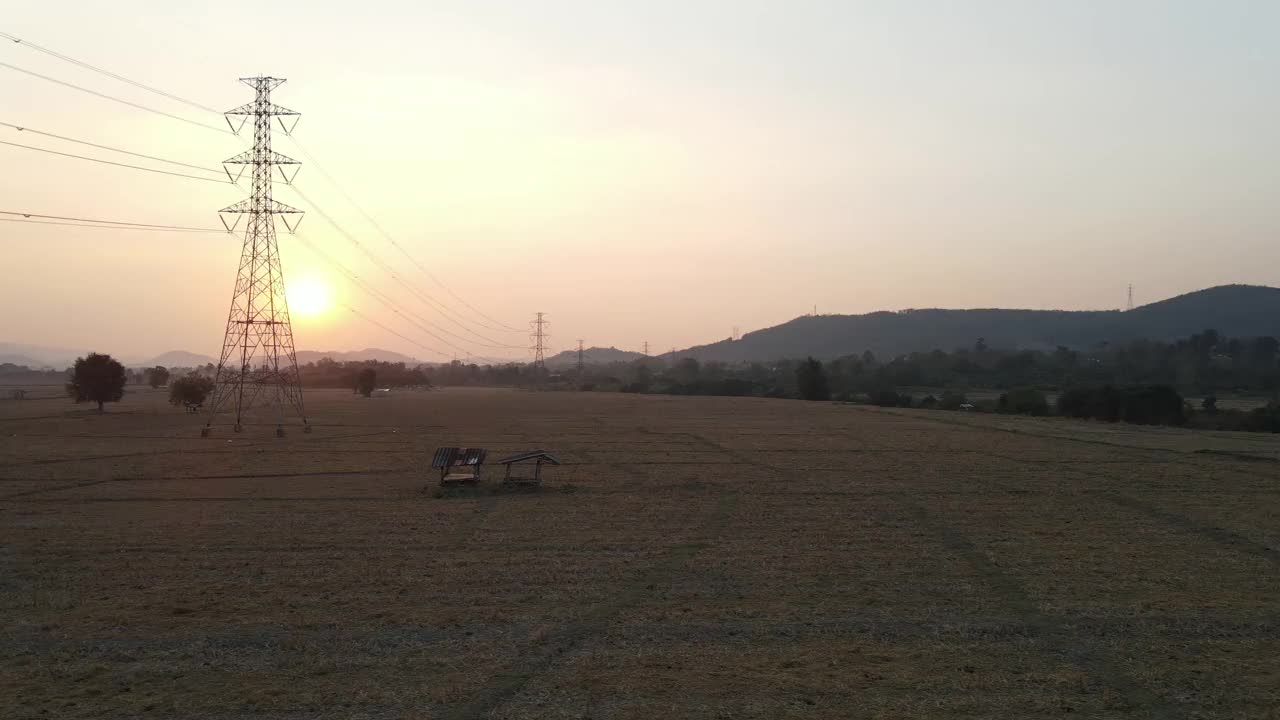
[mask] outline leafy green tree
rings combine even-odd
[[[194,372],[176,380],[170,384],[170,403],[175,405],[189,403],[196,406],[201,405],[214,388],[214,382],[206,376]]]
[[[77,403],[89,401],[97,403],[99,412],[103,411],[105,402],[117,402],[123,397],[126,380],[126,371],[122,364],[106,354],[91,353],[76,360],[66,390],[69,396]]]
[[[376,371],[370,367],[361,369],[356,378],[355,391],[366,397],[370,397],[376,386]]]
[[[830,400],[831,395],[826,375],[822,363],[813,357],[809,357],[798,365],[795,372],[798,387],[801,398],[807,400]]]
[[[158,366],[151,368],[146,371],[146,379],[151,388],[155,389],[167,385],[169,381],[170,374],[169,370],[162,366]]]

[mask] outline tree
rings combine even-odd
[[[164,366],[157,366],[146,370],[147,383],[154,389],[167,385],[170,377],[170,373]]]
[[[796,367],[796,378],[801,398],[807,400],[830,400],[830,391],[827,379],[822,363],[813,357],[809,357]]]
[[[69,396],[77,403],[88,401],[97,403],[99,412],[103,411],[104,402],[117,402],[123,397],[126,380],[126,371],[122,364],[106,354],[91,353],[76,360],[66,390]]]
[[[355,391],[366,397],[370,397],[376,386],[376,372],[372,367],[367,367],[360,370],[356,378]]]
[[[205,399],[214,389],[214,382],[207,377],[196,372],[193,372],[174,381],[170,386],[170,403],[175,405],[187,403],[198,406],[202,404]]]
[[[700,365],[696,359],[692,358],[682,358],[675,366],[672,373],[677,382],[687,385],[695,385],[699,379],[700,369]]]

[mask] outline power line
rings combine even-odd
[[[71,57],[1,31],[0,36],[13,42],[62,60],[93,71],[103,75],[153,93],[220,116],[220,112],[209,107],[133,80],[92,64]]]
[[[500,326],[496,329],[474,320],[477,325],[490,330],[520,332],[520,330],[500,322],[478,310],[446,285],[411,255],[373,218],[351,196],[335,179],[324,170],[306,148],[293,138],[300,151],[313,163],[324,178],[367,220],[378,230],[380,234],[437,285],[474,313]],[[167,98],[172,99],[214,114],[222,114],[212,108],[144,84],[100,67],[34,44],[7,33],[0,32],[0,36],[62,60]],[[227,130],[118,98],[6,63],[0,62],[0,66],[152,113],[223,133]],[[467,332],[487,342],[489,347],[502,348],[515,348],[519,346],[502,343],[475,332],[448,315],[452,310],[442,303],[421,295],[414,289],[406,285],[420,300],[437,306],[442,315]],[[158,160],[162,162],[176,162],[57,136],[52,136],[62,139]],[[81,157],[82,159],[155,172],[167,172],[152,169]],[[399,277],[370,255],[370,259],[383,268],[399,282]],[[205,179],[176,173],[167,173],[182,177]],[[332,224],[351,239],[349,235],[326,216]],[[57,154],[63,154],[28,146],[20,146]],[[318,207],[311,203],[314,209],[325,215]],[[175,163],[183,166],[196,167],[183,163]],[[197,168],[208,172],[208,168]]]
[[[95,158],[17,143],[0,141],[0,145],[5,145],[15,147],[98,163],[144,171],[222,184],[232,184],[227,180],[223,180],[134,165]]]
[[[449,354],[439,350],[422,344],[412,339],[385,325],[380,322],[361,313],[354,308],[347,304],[343,303],[344,307],[357,317],[422,349],[447,358],[451,356]]]
[[[478,346],[499,349],[522,349],[524,347],[503,343],[476,332],[446,312],[447,308],[437,301],[421,292],[401,278],[395,271],[342,226],[330,215],[322,209],[294,184],[293,189],[297,195],[350,242],[354,245],[374,264],[423,303],[440,311],[441,317],[456,325],[466,332],[478,338],[484,342],[468,339],[439,326],[424,320],[441,331],[464,342]]]
[[[0,215],[20,216],[24,218],[36,218],[44,220],[74,221],[100,224],[114,226],[122,226],[146,229],[156,229],[199,232],[216,232],[222,234],[226,231],[212,228],[198,228],[194,227],[107,220],[39,214],[16,211],[6,211],[0,210]]]
[[[165,232],[190,233],[213,233],[224,234],[224,230],[179,230],[160,228],[91,224],[70,222],[34,220],[19,218],[0,218],[0,222],[9,222],[72,227],[134,231]]]
[[[175,165],[219,174],[223,174],[225,171],[200,166],[131,151],[47,132],[28,127],[0,121],[0,126],[8,127],[20,132],[27,132],[56,139],[120,153]]]
[[[354,285],[360,289],[419,330],[454,349],[466,353],[471,353],[467,349],[455,344],[426,328],[418,321],[427,322],[411,311],[404,311],[392,300],[383,293],[362,280],[358,275],[305,239],[301,233],[295,232],[294,236],[310,251],[344,276]],[[480,359],[493,362],[494,358],[476,355]]]
[[[473,320],[478,325],[487,329],[500,332],[525,332],[501,322],[487,315],[473,306],[452,290],[405,249],[330,175],[323,168],[309,151],[295,138],[290,137],[294,144],[303,155],[307,158],[326,181],[337,190],[350,205],[354,208],[394,247],[432,281],[456,300],[477,315],[501,327],[492,327]]]
[[[70,88],[148,112],[221,133],[232,134],[230,130],[221,128],[126,100],[102,93],[74,84],[6,63],[0,61],[0,66]]]

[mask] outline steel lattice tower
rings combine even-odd
[[[530,338],[533,343],[532,349],[535,355],[534,360],[534,367],[540,369],[545,368],[545,341],[548,336],[545,331],[547,326],[549,326],[549,321],[544,320],[544,313],[538,311],[535,320],[530,321],[531,330]]]
[[[208,435],[219,412],[235,410],[234,430],[239,433],[252,407],[266,404],[274,408],[278,436],[283,436],[286,414],[297,414],[307,432],[311,431],[306,419],[276,236],[275,216],[279,214],[288,232],[295,230],[302,212],[272,199],[273,169],[278,168],[283,181],[291,184],[300,163],[271,150],[272,118],[277,119],[283,132],[290,134],[300,114],[271,103],[271,92],[286,80],[262,76],[240,79],[257,93],[253,102],[224,113],[236,135],[252,117],[255,138],[253,148],[224,162],[229,177],[235,183],[249,166],[252,170],[251,197],[219,211],[227,231],[233,233],[242,216],[248,215],[241,257],[227,322],[208,420],[202,434]],[[239,118],[238,126],[231,118]]]

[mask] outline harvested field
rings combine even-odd
[[[1280,469],[1277,438],[754,399],[451,390],[365,399],[339,392],[308,393],[316,433],[276,440],[267,426],[200,439],[200,420],[167,406],[162,392],[134,392],[103,417],[55,398],[0,402],[0,718],[915,718],[1121,717],[1126,718],[1267,718],[1280,706]],[[563,460],[537,492],[437,491],[426,465],[435,446],[487,446],[491,460],[509,452],[544,447]]]

